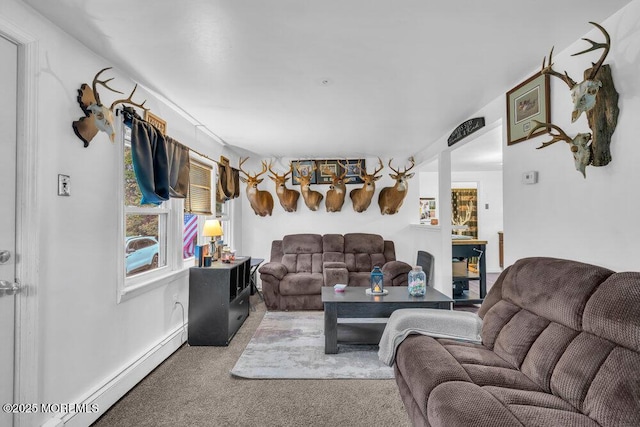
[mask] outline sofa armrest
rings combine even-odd
[[[333,286],[338,283],[343,284],[348,284],[348,271],[345,262],[324,262],[323,265],[323,276],[324,286]]]
[[[269,262],[260,267],[258,271],[262,274],[271,275],[281,281],[288,272],[287,268],[283,264],[276,262]]]
[[[385,286],[406,286],[408,281],[408,273],[413,269],[410,265],[404,262],[400,261],[390,261],[383,265],[382,270],[384,276]]]

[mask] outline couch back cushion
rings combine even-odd
[[[287,269],[289,273],[322,273],[322,236],[317,234],[296,234],[294,235],[285,235],[282,241],[282,257],[281,262]]]
[[[323,262],[345,262],[344,251],[344,236],[340,234],[326,234],[322,237],[323,243]]]
[[[384,254],[385,246],[384,240],[381,235],[362,233],[349,233],[344,235],[344,255],[347,268],[350,272],[362,272],[371,271],[375,265],[381,267],[387,262]]]
[[[502,283],[502,298],[485,312],[482,335],[484,344],[491,348],[501,357],[519,369],[543,389],[565,400],[602,425],[640,425],[640,353],[640,273],[614,273],[607,269],[578,262],[548,258],[530,258],[517,261],[504,276]]]

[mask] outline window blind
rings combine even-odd
[[[189,175],[190,179],[189,190],[185,203],[185,211],[191,213],[201,215],[212,215],[211,209],[212,195],[211,197],[212,190],[211,185],[212,167],[196,161],[192,160]]]

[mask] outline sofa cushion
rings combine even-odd
[[[325,234],[322,238],[323,248],[323,252],[327,253],[328,252],[335,252],[344,253],[344,236],[340,234]]]
[[[283,237],[282,244],[283,254],[301,254],[322,253],[322,236],[318,234],[297,234],[293,235],[287,235]]]
[[[285,296],[300,295],[311,295],[315,294],[320,295],[324,280],[322,273],[297,273],[295,274],[289,274],[284,277],[280,283],[280,289],[279,287],[280,294]]]
[[[604,282],[614,272],[607,269],[574,261],[539,257],[537,258],[526,258],[518,261],[511,267],[506,275],[502,284],[502,298],[537,315],[566,326],[576,330],[581,330],[582,324],[582,314],[587,301],[597,286]]]
[[[382,254],[384,251],[384,240],[382,236],[376,234],[358,233],[349,233],[344,235],[344,253],[378,253]]]

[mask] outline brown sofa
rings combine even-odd
[[[640,426],[640,273],[615,273],[604,268],[572,261],[549,258],[527,258],[519,261],[504,271],[487,296],[478,313],[483,318],[481,345],[411,334],[398,346],[395,365],[396,383],[414,426]]]
[[[412,266],[395,259],[395,247],[392,241],[384,240],[381,235],[362,233],[342,234],[296,234],[284,236],[282,240],[275,240],[272,244],[270,261],[259,268],[265,302],[268,310],[291,310],[322,309],[321,290],[322,286],[332,286],[338,283],[344,283],[350,286],[368,286],[370,281],[370,273],[375,265],[382,267],[385,286],[406,286],[408,274]]]

